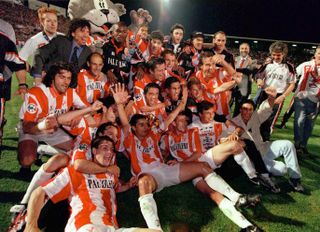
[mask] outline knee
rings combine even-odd
[[[144,190],[144,192],[147,190],[154,189],[155,187],[155,182],[152,176],[148,175],[144,175],[138,179],[138,186],[140,190]]]
[[[244,151],[242,145],[241,147],[241,143],[238,141],[232,141],[231,145],[232,147],[232,154],[238,154]]]
[[[200,168],[202,176],[204,179],[208,174],[212,173],[213,170],[212,169],[208,164],[209,163],[201,162],[200,164]]]

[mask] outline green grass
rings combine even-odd
[[[263,194],[263,199],[262,204],[258,205],[255,209],[248,209],[243,212],[248,218],[260,226],[266,231],[311,231],[320,231],[320,157],[319,153],[320,149],[320,121],[318,119],[308,146],[309,151],[313,153],[313,158],[308,157],[300,161],[300,164],[303,176],[303,184],[306,190],[306,194],[301,194],[292,192],[286,177],[277,178],[277,182],[281,188],[283,192],[278,195],[272,194],[256,187],[252,187],[244,176],[241,176],[228,183],[236,190],[245,193],[257,192]],[[206,197],[195,190],[190,182],[177,186],[171,187],[155,194],[160,219],[165,231],[171,231],[176,227],[187,225],[192,231],[239,231],[238,227],[229,221],[219,210],[215,204]],[[17,174],[19,167],[17,160],[17,134],[15,130],[18,120],[18,115],[21,103],[21,97],[13,97],[11,101],[7,103],[6,112],[7,124],[5,128],[5,133],[3,143],[4,147],[0,161],[0,231],[6,231],[8,225],[10,221],[9,208],[14,204],[20,201],[27,187],[28,183],[18,179]],[[140,212],[138,201],[138,191],[135,189],[128,192],[119,194],[118,199],[118,217],[120,225],[125,227],[136,226],[146,226]],[[291,118],[286,129],[276,129],[273,135],[273,139],[286,139],[293,140],[293,127]],[[126,169],[128,173],[128,163],[124,160],[120,162]],[[13,90],[17,86],[16,81],[13,84]],[[34,171],[38,167],[33,167]]]

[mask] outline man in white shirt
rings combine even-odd
[[[31,59],[29,65],[31,65],[32,67],[34,55],[36,50],[41,47],[49,43],[51,39],[55,37],[57,35],[62,35],[62,33],[57,32],[58,24],[57,12],[55,9],[46,7],[45,6],[38,9],[38,15],[39,21],[41,25],[43,28],[43,30],[35,35],[28,39],[23,47],[20,51],[19,54],[21,58],[27,62],[30,57]],[[30,67],[27,68],[30,69]]]
[[[288,172],[289,178],[290,178],[289,182],[296,192],[301,192],[305,191],[300,182],[301,177],[301,173],[296,154],[296,150],[292,142],[288,140],[277,140],[271,143],[263,141],[260,132],[260,125],[269,117],[272,112],[272,108],[275,102],[276,93],[274,88],[267,87],[265,91],[269,98],[262,103],[257,111],[254,110],[255,105],[250,99],[241,104],[240,114],[231,120],[244,130],[238,134],[243,139],[253,141],[257,149],[260,153],[268,171],[276,176],[281,176]],[[283,155],[284,162],[274,160]]]

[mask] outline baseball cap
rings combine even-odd
[[[201,37],[204,38],[204,34],[203,33],[198,31],[194,31],[191,35],[191,39],[193,39],[197,37]]]

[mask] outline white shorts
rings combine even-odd
[[[217,167],[218,168],[222,165],[216,165],[216,164],[213,159],[212,157],[213,157],[212,153],[212,149],[210,149],[206,151],[198,160],[199,162],[203,162],[207,163],[214,171]],[[193,185],[196,186],[197,183],[201,180],[203,180],[203,178],[201,177],[197,177],[192,180]]]
[[[100,225],[87,224],[83,226],[76,232],[132,232],[139,228],[123,228],[115,229],[114,227],[105,225],[104,226]]]
[[[49,145],[54,146],[72,140],[72,139],[66,132],[59,128],[55,132],[51,134],[47,134],[43,133],[35,135],[33,134],[24,133],[22,128],[20,124],[18,127],[19,137],[19,142],[21,142],[27,140],[31,140],[37,143],[40,141],[47,143]]]
[[[171,166],[163,163],[159,163],[159,166],[156,167],[149,171],[143,171],[138,175],[148,174],[152,176],[155,180],[157,184],[157,187],[156,192],[160,192],[163,188],[172,186],[181,183],[180,178],[180,164],[178,163],[174,165]]]

